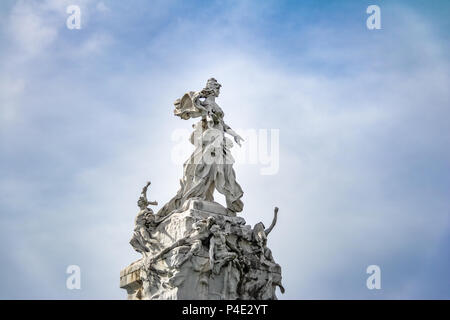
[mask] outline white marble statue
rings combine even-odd
[[[181,187],[175,196],[155,214],[148,206],[159,204],[155,201],[148,201],[147,192],[150,182],[146,184],[142,190],[138,203],[140,210],[135,219],[135,226],[130,244],[142,257],[120,272],[120,286],[128,291],[128,299],[228,299],[255,300],[277,299],[276,291],[277,286],[284,293],[281,274],[281,268],[275,261],[271,250],[267,247],[268,236],[277,222],[278,208],[274,208],[274,219],[267,230],[262,222],[256,224],[253,228],[245,223],[245,219],[235,214],[243,210],[242,196],[243,192],[236,180],[230,149],[234,143],[225,135],[231,135],[238,145],[243,140],[223,120],[224,114],[215,101],[219,94],[221,85],[212,77],[204,89],[198,92],[189,92],[175,102],[175,115],[183,119],[201,118],[194,126],[190,140],[194,147],[194,152],[184,165],[184,174],[181,180]],[[226,208],[213,200],[213,193],[216,189],[226,197]]]
[[[225,134],[231,135],[239,146],[243,139],[224,122],[224,113],[215,100],[219,95],[221,85],[212,77],[207,82],[206,87],[198,92],[188,92],[180,99],[176,99],[174,114],[185,120],[192,118],[202,118],[193,126],[194,130],[189,140],[195,147],[194,151],[184,165],[184,173],[181,182],[181,187],[176,196],[171,200],[157,213],[159,217],[165,216],[180,208],[186,200],[193,198],[209,201],[214,201],[213,192],[217,190],[225,196],[228,210],[232,212],[240,212],[244,209],[241,199],[243,192],[237,181],[233,167],[234,160],[231,154],[233,143]]]

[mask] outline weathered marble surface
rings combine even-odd
[[[191,199],[182,211],[173,213],[158,225],[151,233],[151,238],[158,239],[160,243],[142,258],[121,271],[120,278],[120,286],[128,291],[128,299],[276,299],[275,291],[276,285],[281,287],[281,268],[274,261],[270,251],[266,246],[266,234],[264,228],[251,228],[242,217],[235,217],[225,214],[227,210],[219,204],[206,202],[201,200]]]
[[[194,152],[183,166],[183,174],[177,194],[155,214],[148,206],[158,204],[147,199],[147,193],[150,182],[145,185],[138,201],[139,211],[135,219],[135,226],[130,243],[135,250],[144,256],[120,272],[120,286],[128,291],[128,299],[276,299],[275,291],[276,285],[284,292],[281,282],[281,268],[274,261],[271,251],[267,246],[267,236],[276,224],[278,208],[275,208],[274,220],[269,228],[265,229],[264,224],[258,222],[253,228],[247,224],[243,218],[235,215],[243,210],[243,191],[237,182],[233,166],[234,160],[231,154],[232,142],[225,134],[232,136],[239,146],[243,139],[224,122],[224,112],[214,100],[219,96],[221,85],[212,77],[200,92],[188,92],[180,99],[176,99],[174,114],[184,120],[201,117],[200,121],[193,125],[194,130],[189,140],[194,146]],[[214,201],[214,190],[224,194],[226,201],[226,208]]]

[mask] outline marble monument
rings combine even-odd
[[[194,145],[194,152],[184,164],[180,188],[174,197],[155,213],[149,206],[157,206],[157,202],[148,200],[147,195],[150,181],[144,186],[137,203],[139,211],[135,219],[135,227],[129,244],[143,256],[120,272],[120,287],[127,291],[128,299],[154,299],[257,300],[277,299],[275,292],[277,285],[284,294],[280,266],[275,262],[271,251],[267,246],[267,239],[277,220],[278,210],[275,206],[273,221],[267,230],[262,222],[258,223],[252,228],[236,213],[243,212],[242,189],[236,180],[231,151],[233,143],[226,135],[233,137],[235,143],[241,145],[242,138],[224,122],[224,113],[215,100],[219,96],[221,85],[212,77],[207,82],[206,87],[200,91],[185,93],[181,99],[176,99],[174,114],[182,119],[201,118],[193,126],[190,142]],[[226,200],[226,207],[214,201],[214,190],[224,195]]]

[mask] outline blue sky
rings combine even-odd
[[[260,175],[260,164],[237,164],[237,178],[243,189],[245,208],[242,215],[250,225],[271,220],[273,206],[280,206],[279,222],[268,240],[276,260],[281,264],[286,292],[281,299],[375,299],[450,298],[450,209],[449,44],[448,1],[139,1],[78,0],[6,1],[0,3],[0,175],[0,253],[2,257],[0,298],[125,299],[125,292],[119,288],[119,271],[140,256],[129,245],[138,194],[146,180],[153,181],[149,196],[163,204],[175,194],[183,168],[171,161],[173,131],[189,130],[191,123],[172,116],[173,101],[186,91],[199,90],[212,75],[224,86],[218,102],[225,111],[227,122],[235,129],[280,129],[279,170],[275,175]],[[66,290],[66,266],[75,264],[81,267],[82,290]],[[366,29],[366,7],[377,3],[381,8],[382,30]],[[382,290],[366,289],[366,267],[373,264],[381,266]],[[67,5],[80,5],[82,14],[81,30],[66,29]]]

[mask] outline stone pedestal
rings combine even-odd
[[[120,287],[127,290],[128,299],[191,299],[195,300],[212,299],[276,299],[275,290],[277,285],[284,291],[281,285],[281,267],[273,261],[271,252],[266,246],[264,228],[253,228],[245,223],[244,219],[230,214],[228,210],[218,203],[192,199],[181,209],[172,213],[149,232],[153,240],[150,251],[145,253],[143,257],[122,270],[120,274]]]

